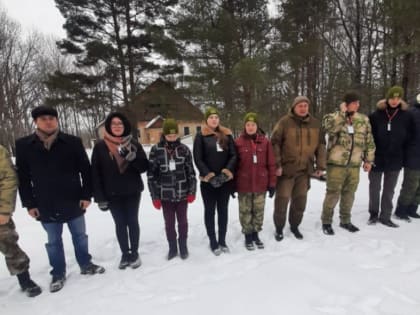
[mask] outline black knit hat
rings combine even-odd
[[[344,95],[343,100],[347,105],[353,102],[361,100],[360,99],[360,97],[357,92],[353,91],[349,91]]]
[[[127,136],[131,133],[131,126],[129,120],[121,113],[117,112],[113,112],[108,115],[105,121],[105,129],[109,135],[115,136],[116,135],[112,134],[111,127],[111,123],[112,119],[116,117],[120,119],[122,122],[124,127],[124,131],[122,135],[120,135],[124,137]]]
[[[51,107],[42,105],[35,108],[31,111],[31,115],[34,120],[35,120],[39,117],[44,115],[53,116],[57,118],[58,118],[58,114],[56,109]]]

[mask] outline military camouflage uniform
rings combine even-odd
[[[264,212],[266,192],[262,193],[238,193],[239,207],[239,217],[242,228],[242,233],[247,234],[254,232],[258,232],[262,230],[262,226],[264,217]]]
[[[328,136],[327,153],[327,190],[323,205],[323,210],[321,219],[323,224],[332,224],[333,210],[340,198],[340,222],[344,224],[350,223],[351,216],[350,212],[353,204],[355,192],[359,182],[359,175],[361,163],[364,162],[372,164],[374,160],[375,146],[371,130],[371,126],[367,116],[356,112],[352,117],[351,123],[354,133],[349,133],[349,129],[350,123],[346,117],[345,113],[339,111],[324,116],[322,124],[325,131]]]
[[[8,223],[0,226],[0,250],[5,256],[6,263],[9,271],[12,275],[20,274],[29,269],[29,258],[20,248],[17,243],[18,239],[18,235],[15,229],[15,225],[11,218]],[[0,146],[0,214],[4,215],[11,216],[15,207],[17,184],[17,178],[11,161],[9,155],[4,147]]]

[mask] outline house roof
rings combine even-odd
[[[135,111],[139,121],[150,121],[159,115],[163,117],[170,117],[179,120],[190,120],[203,121],[203,113],[179,92],[171,86],[171,84],[159,78],[147,87],[147,88],[135,97],[132,109]]]
[[[159,115],[157,116],[150,121],[150,122],[146,124],[145,128],[148,129],[146,128],[151,128],[159,119],[163,120],[165,119],[161,116]]]

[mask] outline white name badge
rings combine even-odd
[[[348,133],[350,134],[354,134],[354,129],[352,125],[348,125],[347,128]]]
[[[170,171],[174,171],[176,169],[176,165],[175,161],[171,159],[169,162],[169,169]]]
[[[387,125],[387,131],[391,131],[391,124],[390,121]]]
[[[255,153],[253,156],[253,163],[256,164],[257,162],[257,156]]]
[[[223,152],[223,148],[220,146],[218,142],[216,144],[216,148],[217,152]]]

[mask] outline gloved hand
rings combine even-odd
[[[196,197],[194,196],[196,195],[188,195],[187,198],[187,202],[190,203],[194,202]]]
[[[269,198],[272,198],[274,195],[276,190],[275,187],[269,187],[268,190],[269,194]]]
[[[130,162],[134,160],[136,157],[136,152],[132,150],[130,150],[125,146],[121,146],[121,144],[118,148],[118,152],[120,156],[121,156],[126,160]]]
[[[99,202],[98,205],[99,209],[103,211],[105,211],[109,210],[109,205],[107,201],[102,201],[104,202]]]
[[[223,173],[222,173],[218,175],[213,177],[209,180],[209,182],[214,188],[218,188],[222,186],[228,179],[228,177]]]
[[[160,210],[162,205],[161,204],[161,200],[157,199],[156,199],[152,201],[153,205],[155,208],[155,209]]]
[[[232,198],[233,199],[237,198],[236,197],[236,196],[235,192],[231,192],[230,195]]]

